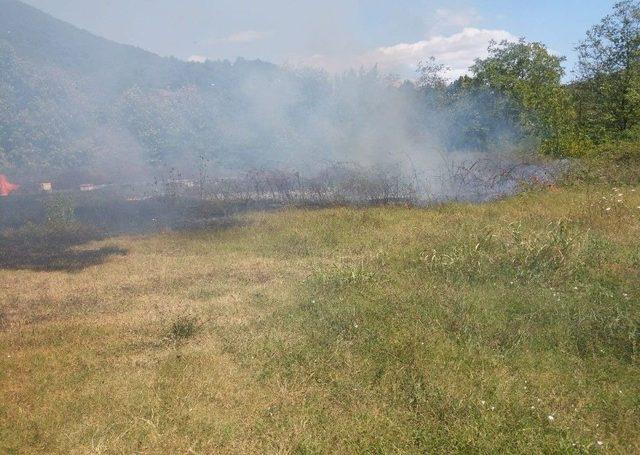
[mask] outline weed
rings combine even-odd
[[[193,337],[197,332],[199,328],[198,320],[195,316],[189,315],[183,315],[176,318],[171,324],[168,337],[172,341],[177,342],[184,341]]]

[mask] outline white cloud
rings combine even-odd
[[[378,65],[381,70],[398,74],[404,77],[413,77],[419,61],[434,57],[437,61],[449,68],[447,75],[450,79],[454,79],[468,72],[468,68],[473,64],[476,58],[483,58],[487,56],[487,48],[491,40],[500,41],[517,41],[517,37],[506,30],[493,30],[468,27],[461,31],[447,36],[439,35],[423,40],[412,43],[401,43],[386,47],[380,47],[360,55],[349,58],[336,58],[331,56],[320,54],[303,59],[299,63],[306,65],[323,68],[331,72],[343,71],[350,68],[367,67]]]
[[[370,64],[378,64],[381,68],[389,70],[401,70],[415,69],[418,61],[427,59],[432,56],[439,62],[450,68],[448,76],[454,78],[466,73],[476,58],[483,58],[487,56],[487,48],[491,40],[500,41],[506,40],[511,41],[517,41],[517,37],[505,30],[493,30],[473,28],[464,28],[462,31],[449,36],[435,36],[428,39],[412,43],[401,43],[393,46],[378,48],[364,56],[364,61]]]
[[[261,40],[267,38],[272,34],[269,32],[265,32],[253,30],[246,30],[233,33],[223,38],[215,38],[209,41],[210,44],[226,43],[235,44],[245,44]]]
[[[207,57],[200,55],[193,55],[188,58],[189,63],[190,62],[197,63],[203,63],[207,61],[208,60]]]

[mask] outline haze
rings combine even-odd
[[[431,0],[405,0],[380,2],[351,0],[303,1],[274,0],[270,1],[187,0],[178,2],[169,0],[27,0],[30,4],[68,22],[115,41],[138,46],[164,56],[174,56],[186,60],[257,58],[280,64],[311,65],[338,72],[349,67],[370,66],[377,63],[383,70],[396,73],[404,77],[414,77],[416,62],[432,55],[451,69],[450,74],[452,78],[464,73],[475,58],[485,56],[488,41],[525,37],[529,40],[545,42],[552,51],[568,57],[566,68],[572,69],[575,61],[573,47],[581,38],[585,30],[609,10],[613,2],[598,0],[541,1]],[[569,13],[572,21],[565,21]]]

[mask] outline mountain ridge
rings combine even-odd
[[[279,72],[278,66],[264,62],[239,59],[234,63],[226,61],[198,63],[185,62],[172,57],[163,57],[131,45],[114,42],[67,23],[18,0],[0,0],[0,133],[0,168],[18,173],[43,173],[80,167],[94,167],[108,165],[104,172],[124,172],[131,166],[139,173],[153,159],[149,154],[164,154],[156,150],[159,144],[151,144],[147,139],[155,133],[141,132],[150,125],[140,125],[140,115],[145,115],[148,107],[132,107],[130,102],[161,103],[168,97],[173,97],[174,108],[189,111],[182,104],[218,96],[241,78],[241,72]],[[194,144],[172,144],[174,155],[185,154]],[[165,112],[155,112],[146,122],[160,119]],[[119,153],[123,143],[127,144],[128,153]],[[126,160],[125,165],[118,165],[117,160]],[[185,125],[186,130],[192,131],[191,125]],[[201,144],[196,154],[203,152]],[[135,118],[124,118],[134,114]]]

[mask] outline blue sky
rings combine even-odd
[[[172,55],[185,60],[221,59],[238,57],[255,58],[291,65],[313,65],[332,71],[340,71],[353,66],[367,66],[377,63],[383,70],[410,77],[418,60],[433,55],[451,68],[451,77],[462,74],[474,58],[483,56],[489,39],[514,39],[523,36],[530,40],[542,41],[553,51],[568,57],[567,68],[571,68],[576,60],[573,49],[588,28],[598,22],[611,8],[616,1],[598,0],[376,0],[266,0],[260,1],[238,0],[26,0],[31,4],[75,25],[116,41],[136,45],[162,55]]]

